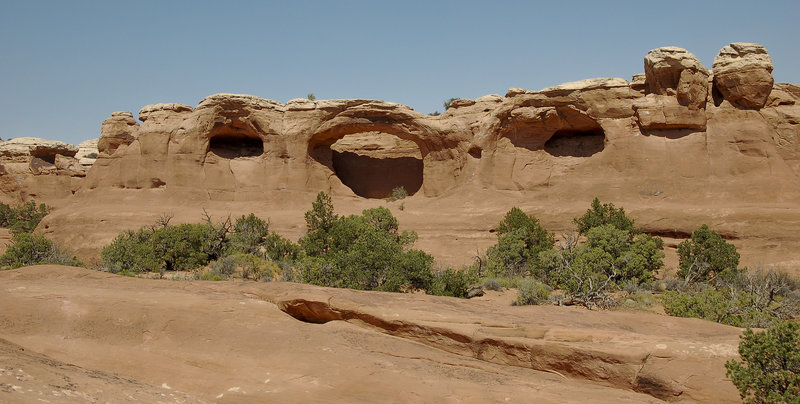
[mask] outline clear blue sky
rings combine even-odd
[[[643,72],[643,58],[650,49],[668,45],[682,46],[697,55],[709,69],[720,48],[735,41],[763,43],[774,60],[776,81],[800,83],[800,1],[550,1],[273,1],[0,1],[0,138],[35,136],[75,143],[99,136],[100,123],[115,110],[137,111],[147,103],[177,102],[194,106],[205,96],[219,92],[247,93],[283,102],[314,92],[318,99],[356,98],[379,99],[406,104],[423,113],[442,110],[442,101],[451,97],[474,98],[487,94],[504,94],[510,86],[536,90],[563,82],[595,77],[623,77]]]

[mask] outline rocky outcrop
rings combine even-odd
[[[54,384],[69,380],[68,387],[58,387],[58,392],[78,390],[82,397],[115,397],[97,390],[117,392],[117,400],[131,392],[127,379],[156,386],[164,386],[159,401],[195,402],[199,399],[211,402],[477,402],[611,402],[615,403],[704,402],[740,402],[735,386],[725,378],[724,361],[735,357],[741,329],[696,319],[679,318],[640,312],[594,311],[548,305],[517,307],[483,298],[468,300],[425,295],[331,289],[286,282],[172,282],[124,277],[90,269],[53,266],[37,266],[0,272],[0,308],[0,338],[13,341],[27,352],[46,352],[52,359],[93,370],[91,386],[85,386],[86,377],[61,366]],[[54,388],[32,377],[8,378],[11,384],[43,389],[45,398]],[[0,389],[0,402],[25,402],[23,392],[8,394],[8,389]],[[7,370],[14,362],[8,361],[0,339],[0,358]],[[116,385],[102,384],[107,374],[115,374]],[[195,399],[172,395],[176,390],[191,393]],[[40,378],[48,373],[17,367]],[[153,402],[150,396],[135,396],[146,402]]]
[[[800,232],[791,216],[800,197],[800,145],[797,134],[799,87],[776,84],[761,108],[749,110],[709,95],[710,74],[691,52],[669,46],[649,52],[644,61],[645,73],[631,79],[598,78],[566,83],[536,91],[512,88],[504,96],[490,95],[471,100],[457,100],[440,116],[425,115],[401,104],[372,100],[291,100],[286,104],[250,95],[214,94],[193,107],[180,104],[153,104],[139,110],[140,126],[130,113],[115,113],[104,121],[98,146],[99,156],[72,202],[75,209],[102,203],[116,208],[87,208],[85,215],[104,216],[96,240],[80,239],[80,248],[96,249],[125,228],[148,224],[152,214],[174,211],[185,212],[186,220],[196,220],[203,208],[245,213],[257,210],[290,236],[299,236],[304,227],[302,210],[318,191],[328,192],[347,206],[365,208],[379,204],[397,187],[404,187],[410,196],[403,206],[421,205],[400,222],[420,232],[420,242],[429,249],[466,258],[495,241],[489,230],[510,206],[520,206],[565,231],[595,196],[625,207],[650,231],[662,234],[689,234],[704,221],[735,238],[757,233],[761,249]],[[48,223],[53,231],[78,226],[82,214],[60,216],[57,211]],[[135,196],[138,203],[122,213],[115,207]],[[762,226],[783,214],[786,219],[781,226]],[[754,52],[741,50],[741,59],[753,58]],[[714,87],[726,73],[715,71]],[[464,233],[472,243],[453,236]],[[77,240],[61,240],[72,246]]]
[[[726,100],[739,107],[758,109],[764,107],[772,90],[774,81],[771,73],[773,69],[772,61],[766,50],[762,45],[750,43],[733,43],[722,48],[714,60],[713,64],[714,80],[714,87],[722,96]]]
[[[98,152],[109,155],[113,154],[120,146],[127,146],[135,140],[139,125],[133,117],[132,112],[113,112],[110,117],[104,120],[101,126],[101,134],[97,144]]]
[[[82,142],[77,145],[78,151],[75,156],[75,157],[79,162],[82,166],[88,169],[93,165],[99,155],[98,144],[99,139],[92,139]]]
[[[588,318],[563,308],[545,307],[530,308],[530,316],[508,310],[499,317],[497,311],[476,302],[446,302],[440,299],[394,294],[382,294],[379,298],[374,294],[312,287],[294,288],[282,293],[268,292],[270,300],[286,313],[301,321],[318,324],[342,321],[446,351],[450,353],[506,366],[556,372],[571,378],[585,379],[617,388],[645,393],[666,401],[735,401],[738,397],[733,385],[725,382],[724,362],[736,355],[738,329],[696,320],[644,315],[638,317],[636,323],[627,322],[626,333],[617,334],[610,330],[621,318],[609,313],[591,313],[596,317],[603,317],[603,330],[587,323]],[[681,342],[675,337],[691,329],[691,343]]]
[[[62,142],[29,137],[13,138],[0,144],[0,189],[3,201],[7,203],[18,203],[28,199],[38,199],[44,202],[50,202],[56,200],[63,200],[73,194],[80,185],[80,179],[86,175],[86,169],[74,157],[79,150],[72,145]]]
[[[63,142],[31,137],[20,137],[11,139],[7,141],[0,143],[0,156],[8,158],[19,158],[26,160],[31,157],[41,159],[52,163],[57,155],[61,155],[70,157],[74,157],[78,150],[73,146]]]
[[[708,81],[710,73],[700,62],[695,55],[682,48],[674,47],[662,47],[650,51],[644,58],[644,64],[647,88],[651,94],[676,96],[679,104],[694,109],[705,108],[708,91]]]

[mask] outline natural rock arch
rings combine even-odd
[[[264,147],[262,139],[260,137],[242,133],[234,133],[223,133],[215,135],[209,138],[208,152],[212,153],[221,158],[232,159],[242,157],[256,157],[261,156],[264,152]]]
[[[372,131],[352,133],[329,139],[312,147],[310,156],[333,171],[342,183],[352,190],[356,195],[367,198],[385,198],[391,195],[394,188],[403,187],[410,196],[420,190],[423,184],[424,168],[422,151],[416,142],[385,132]]]

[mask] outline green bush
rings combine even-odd
[[[726,363],[727,375],[738,389],[743,400],[748,403],[759,403],[800,402],[800,335],[797,331],[800,327],[795,321],[787,321],[777,323],[764,332],[755,333],[750,329],[744,330],[739,347],[741,361],[731,360]]]
[[[175,226],[168,226],[154,231],[150,238],[156,259],[160,262],[161,268],[167,271],[177,270],[175,271],[190,270],[205,265],[220,256],[219,248],[217,244],[217,232],[211,224],[183,224]]]
[[[708,287],[697,293],[668,291],[661,297],[665,311],[668,315],[679,317],[693,317],[739,327],[764,319],[759,319],[760,313],[751,309],[752,297],[744,293],[733,294]]]
[[[409,196],[408,195],[408,194],[404,187],[400,186],[393,189],[391,195],[386,199],[390,202],[391,202],[404,199]]]
[[[693,284],[683,288],[682,291],[668,291],[661,297],[667,314],[682,317],[695,317],[730,325],[744,327],[766,327],[781,320],[791,319],[800,314],[800,294],[796,288],[796,281],[784,273],[759,271],[735,270],[728,269],[720,273],[712,284]]]
[[[503,286],[501,282],[497,279],[495,278],[489,278],[485,280],[484,281],[482,285],[485,289],[495,291],[501,291],[503,290]]]
[[[154,247],[151,241],[153,230],[143,228],[137,231],[128,230],[119,235],[107,246],[101,252],[101,256],[105,268],[112,273],[118,273],[123,271],[137,273],[158,271],[162,267],[161,262],[157,259]]]
[[[614,304],[608,293],[628,283],[639,284],[653,280],[653,271],[663,266],[663,242],[659,239],[642,233],[634,236],[627,230],[622,230],[610,224],[605,224],[587,230],[586,243],[580,244],[573,238],[562,249],[552,249],[542,252],[539,260],[540,266],[534,272],[538,278],[553,287],[563,288],[565,295],[564,301],[589,306],[609,306]]]
[[[339,218],[334,212],[331,197],[324,192],[320,192],[312,204],[312,209],[304,214],[307,225],[307,232],[299,241],[300,246],[308,256],[317,256],[327,253],[330,247],[331,240],[329,233]]]
[[[297,259],[300,254],[301,250],[298,245],[274,232],[270,232],[267,236],[264,241],[265,254],[269,259],[277,261],[293,261]]]
[[[0,203],[0,227],[6,227],[11,229],[12,234],[27,233],[31,233],[42,219],[50,212],[50,207],[44,204],[37,205],[34,201],[29,201],[21,205],[14,207]]]
[[[508,277],[523,276],[530,274],[530,269],[538,265],[538,258],[540,253],[553,247],[554,243],[554,236],[543,227],[535,217],[524,213],[521,209],[514,206],[505,216],[497,227],[498,243],[487,251],[489,273],[494,276],[504,276]]]
[[[627,217],[623,208],[617,208],[611,203],[601,204],[597,197],[592,201],[590,209],[582,216],[574,219],[574,223],[577,225],[579,233],[585,235],[590,229],[606,225],[610,225],[620,230],[627,231],[632,234],[636,234],[641,233],[641,229],[635,228],[633,219]]]
[[[281,268],[277,263],[253,254],[237,254],[232,257],[234,257],[239,268],[241,268],[241,274],[243,279],[248,279],[266,281],[270,281],[276,277],[281,272]]]
[[[251,213],[250,215],[241,217],[237,219],[233,227],[233,231],[230,237],[230,242],[229,246],[233,251],[251,254],[257,254],[261,253],[261,249],[264,244],[266,239],[269,234],[269,226],[267,222]]]
[[[81,262],[59,250],[53,242],[40,235],[29,233],[18,233],[13,236],[12,240],[13,244],[9,246],[4,254],[0,257],[0,261],[4,267],[18,268],[20,267],[41,264],[55,264],[77,266],[82,266]]]
[[[101,255],[105,267],[112,272],[118,272],[124,270],[139,272],[182,270],[189,270],[207,265],[211,261],[221,257],[226,247],[227,237],[222,228],[208,223],[201,224],[184,224],[173,226],[169,225],[154,230],[150,228],[143,228],[137,231],[127,231],[119,235],[107,246],[102,250]]]
[[[515,305],[540,305],[548,302],[551,290],[550,287],[532,278],[527,278],[519,286]]]
[[[364,210],[361,215],[339,217],[334,213],[330,196],[321,192],[312,206],[312,210],[305,214],[308,230],[299,242],[307,256],[300,260],[298,268],[304,282],[325,286],[367,290],[400,291],[412,289],[429,289],[433,278],[431,267],[434,258],[422,251],[409,249],[417,237],[415,232],[399,232],[397,219],[384,207]]]
[[[717,233],[711,230],[705,224],[693,232],[691,238],[682,242],[678,245],[679,267],[678,275],[688,282],[711,280],[718,274],[727,269],[737,269],[739,262],[739,255],[734,245],[727,242]]]
[[[238,263],[236,258],[232,256],[225,256],[209,263],[210,272],[213,276],[217,276],[223,279],[228,279],[235,273],[238,266]]]
[[[433,282],[429,291],[433,295],[465,298],[468,291],[471,285],[477,282],[477,276],[467,270],[458,271],[451,268],[448,268],[443,271],[436,272]]]

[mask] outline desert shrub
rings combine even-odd
[[[662,296],[665,312],[670,315],[680,317],[693,317],[739,327],[759,327],[768,325],[779,319],[766,310],[760,310],[753,305],[753,296],[747,293],[735,290],[726,289],[718,290],[712,287],[707,287],[698,292],[680,292],[668,291]]]
[[[757,333],[750,329],[745,330],[741,337],[739,352],[741,361],[731,360],[726,363],[727,375],[738,389],[743,400],[748,403],[800,402],[800,335],[797,331],[800,327],[795,321],[785,321],[776,323],[766,331]]]
[[[50,211],[50,207],[44,204],[37,205],[34,201],[29,201],[16,207],[12,207],[6,204],[0,203],[0,227],[6,227],[11,229],[12,234],[27,233],[31,233],[39,223]]]
[[[135,273],[157,271],[161,268],[161,262],[157,259],[153,245],[150,239],[154,231],[144,228],[137,231],[128,230],[119,235],[107,246],[102,250],[101,255],[104,267],[109,271],[115,273],[123,271],[129,271]]]
[[[791,319],[800,314],[800,295],[796,288],[797,282],[785,273],[767,271],[727,270],[721,272],[711,284],[699,284],[685,285],[677,291],[668,291],[662,298],[667,314],[682,317],[695,317],[741,327],[766,327],[778,321]]]
[[[267,236],[269,235],[269,226],[267,222],[251,213],[247,216],[244,215],[237,219],[233,227],[233,231],[230,237],[229,249],[238,252],[253,254],[259,254]]]
[[[160,228],[153,226],[143,228],[136,231],[126,231],[119,235],[107,246],[102,250],[101,255],[105,267],[113,272],[117,272],[124,269],[135,272],[148,272],[153,271],[160,272],[174,270],[189,270],[207,265],[211,261],[221,258],[227,247],[227,232],[225,226],[219,226],[209,223],[195,224],[167,225]]]
[[[13,244],[9,246],[4,254],[0,257],[0,261],[4,267],[16,268],[39,264],[54,264],[78,266],[83,265],[78,260],[63,252],[51,241],[40,235],[29,233],[18,233],[13,236],[12,240]]]
[[[553,234],[544,229],[536,218],[525,213],[520,209],[514,206],[505,216],[497,227],[498,243],[488,249],[487,254],[489,273],[495,276],[522,276],[530,274],[530,269],[538,265],[538,257],[541,252],[553,247],[554,243]]]
[[[642,230],[635,227],[633,219],[627,217],[623,208],[617,208],[611,203],[601,204],[597,197],[592,201],[590,209],[582,216],[573,220],[577,226],[579,234],[586,235],[590,229],[606,225],[610,225],[620,230],[627,231],[632,234],[638,234]]]
[[[662,297],[665,312],[669,315],[679,317],[693,317],[740,327],[743,322],[742,315],[747,302],[719,291],[713,288],[708,287],[698,292],[684,292],[668,291]]]
[[[531,277],[553,288],[563,289],[564,295],[558,301],[563,304],[580,304],[589,307],[600,306],[605,307],[615,304],[609,293],[628,283],[638,285],[653,281],[653,272],[663,267],[663,242],[660,238],[648,235],[634,225],[633,219],[627,217],[623,208],[617,208],[612,204],[602,204],[596,197],[584,215],[574,219],[579,233],[567,233],[561,243],[556,247],[553,235],[541,226],[538,220],[515,207],[508,212],[497,228],[498,242],[487,250],[487,267],[490,276],[513,279]],[[585,236],[585,243],[579,243],[579,235]]]
[[[84,157],[91,159],[95,159],[98,158],[98,153],[93,152],[88,154]]]
[[[640,292],[641,288],[640,284],[637,280],[633,279],[635,280],[629,280],[622,282],[621,289],[627,293],[625,294],[632,295]]]
[[[320,192],[312,204],[312,209],[304,214],[307,226],[307,232],[299,241],[300,246],[304,250],[306,254],[313,257],[324,254],[329,250],[331,241],[329,233],[339,218],[334,212],[331,197],[324,192]]]
[[[637,292],[629,295],[622,301],[622,305],[624,308],[636,310],[646,310],[656,304],[658,301],[657,297],[650,292]]]
[[[466,270],[459,271],[451,268],[448,268],[442,271],[438,271],[435,276],[429,292],[434,295],[443,296],[447,296],[463,298],[465,297],[471,285],[477,281],[476,275],[470,271]]]
[[[431,267],[434,258],[422,251],[409,249],[417,237],[415,232],[398,231],[398,220],[385,207],[363,210],[362,215],[336,216],[330,197],[324,193],[319,193],[310,211],[305,214],[308,230],[299,243],[306,255],[297,263],[297,270],[304,282],[325,286],[368,290],[401,291],[412,289],[429,289],[433,278]]]
[[[214,274],[212,270],[207,268],[200,271],[194,273],[194,280],[213,281],[221,281],[225,279],[222,276]]]
[[[297,259],[301,251],[300,246],[274,232],[270,232],[263,241],[265,255],[272,260],[279,261],[293,261]]]
[[[518,290],[517,299],[514,301],[515,305],[539,305],[548,302],[551,290],[549,286],[532,278],[527,278],[519,285]]]
[[[408,194],[404,187],[400,186],[393,189],[391,195],[386,199],[390,202],[391,202],[404,199],[409,196],[408,195]]]
[[[156,259],[161,263],[161,268],[168,271],[175,270],[190,270],[207,264],[221,255],[217,242],[217,233],[213,226],[208,224],[183,224],[175,226],[168,226],[154,231],[150,238]]]
[[[737,269],[739,262],[739,255],[734,245],[727,242],[717,233],[711,230],[704,224],[692,233],[691,238],[678,244],[679,266],[678,276],[684,279],[686,283],[712,279],[718,274],[727,269]]]
[[[457,98],[450,98],[444,101],[443,102],[443,106],[445,111],[446,111],[450,108],[452,103],[457,100],[459,99]]]
[[[250,215],[238,218],[233,226],[228,246],[228,253],[233,254],[240,253],[257,255],[278,261],[289,260],[295,260],[300,252],[300,248],[298,245],[270,230],[267,222],[251,213]]]
[[[628,283],[637,285],[653,280],[652,272],[662,266],[663,244],[660,239],[644,234],[633,235],[627,230],[622,230],[610,224],[605,224],[587,230],[586,243],[579,244],[576,237],[568,238],[564,245],[540,253],[539,266],[534,272],[538,278],[552,286],[562,288],[565,294],[561,303],[603,307],[612,306],[614,302],[609,293]]]
[[[238,264],[237,259],[233,256],[226,256],[218,259],[209,263],[209,268],[212,275],[218,276],[223,279],[227,279],[231,277],[236,271]]]
[[[237,267],[241,268],[241,274],[243,279],[248,279],[266,281],[270,281],[279,275],[282,271],[279,264],[254,254],[237,254],[232,257],[236,260]]]
[[[501,291],[503,290],[503,286],[501,282],[497,279],[495,278],[487,278],[482,284],[482,285],[485,289],[495,291]]]

